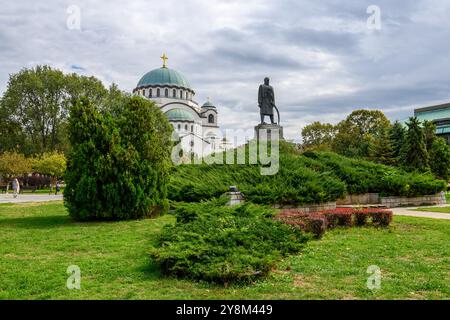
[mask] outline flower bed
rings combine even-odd
[[[378,226],[385,227],[389,225],[392,220],[393,214],[391,210],[373,208],[365,209],[341,208],[312,213],[306,213],[296,209],[288,209],[284,210],[274,218],[279,221],[281,221],[289,225],[299,228],[304,231],[313,233],[316,237],[320,237],[324,234],[326,230],[339,226],[351,227],[352,226],[362,226],[370,224],[374,226]]]

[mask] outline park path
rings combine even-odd
[[[63,195],[34,194],[30,194],[20,195],[15,199],[12,194],[0,194],[0,203],[16,203],[39,202],[45,202],[52,201],[63,200]],[[444,213],[430,212],[426,212],[412,211],[420,207],[403,207],[401,208],[392,208],[394,215],[405,216],[419,217],[428,218],[443,219],[450,220],[450,214]],[[449,207],[448,203],[447,205],[443,205],[433,206],[434,207]]]
[[[59,200],[63,200],[63,196],[61,195],[57,195],[51,194],[53,195],[43,194],[28,194],[20,195],[16,198],[15,199],[11,193],[9,194],[0,194],[0,204],[5,203],[16,203],[37,202],[45,202]]]
[[[405,216],[419,217],[428,218],[441,219],[445,219],[450,220],[450,213],[427,212],[418,211],[414,211],[414,209],[420,209],[420,207],[407,207],[403,208],[392,208],[391,210],[393,211],[394,215]],[[436,206],[431,206],[434,207],[449,207],[449,205],[438,205]]]

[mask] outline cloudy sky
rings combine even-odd
[[[450,0],[426,0],[278,1],[134,0],[70,1],[48,1],[0,0],[0,94],[5,90],[9,74],[40,64],[48,64],[64,71],[96,76],[108,85],[115,81],[122,90],[131,91],[142,76],[148,71],[161,66],[160,56],[164,51],[169,57],[168,66],[181,72],[188,78],[197,94],[195,99],[202,104],[208,96],[219,107],[219,121],[223,128],[252,128],[259,120],[256,98],[258,86],[265,76],[269,76],[275,89],[276,101],[281,113],[286,137],[299,140],[301,127],[316,120],[336,123],[356,108],[382,109],[390,119],[402,119],[411,115],[415,107],[426,106],[450,101]],[[375,24],[366,22],[373,14],[366,11],[371,4],[380,8],[380,29],[374,29]],[[76,28],[74,13],[80,9],[80,29]]]

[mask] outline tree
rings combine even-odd
[[[430,149],[430,163],[431,171],[438,177],[448,181],[449,177],[450,161],[450,149],[445,139],[441,138],[435,138]]]
[[[415,117],[411,117],[406,124],[408,128],[405,136],[405,140],[401,152],[401,165],[408,170],[412,171],[416,170],[421,171],[427,171],[429,168],[429,156],[427,152],[425,140],[425,135],[419,120]]]
[[[63,118],[60,106],[64,97],[64,77],[63,73],[46,66],[39,66],[34,69],[25,69],[16,74],[11,75],[9,80],[7,89],[4,93],[2,107],[2,114],[7,117],[6,122],[19,124],[25,137],[25,142],[26,146],[22,151],[27,153],[42,152],[56,148],[58,143],[57,138],[58,128]]]
[[[393,157],[395,160],[396,165],[400,160],[401,150],[404,143],[405,135],[405,129],[403,125],[400,122],[396,121],[390,130],[390,141],[393,151]]]
[[[390,123],[384,113],[378,110],[366,110],[355,110],[347,117],[346,121],[349,125],[353,127],[358,128],[361,135],[369,134],[374,135],[378,134],[380,131],[390,127]]]
[[[32,164],[33,171],[43,175],[47,175],[51,177],[52,184],[56,184],[56,180],[64,175],[66,168],[66,159],[63,153],[57,152],[53,152],[51,153],[45,153],[41,156],[35,159]]]
[[[81,76],[74,74],[65,75],[60,71],[47,66],[38,66],[32,69],[24,69],[17,73],[10,75],[9,81],[0,103],[0,149],[11,150],[19,146],[19,151],[27,155],[56,151],[67,151],[67,133],[66,126],[69,105],[84,95],[96,103],[104,102],[108,92],[97,78]]]
[[[71,216],[78,220],[107,219],[119,220],[152,216],[165,212],[168,206],[166,184],[171,163],[170,158],[172,144],[170,140],[172,127],[164,115],[154,103],[140,97],[124,98],[126,103],[116,110],[113,118],[110,111],[99,112],[99,107],[84,99],[71,108],[68,127],[71,146],[69,154],[65,178],[66,186],[64,191],[65,203]]]
[[[332,142],[336,133],[336,128],[332,124],[326,123],[315,122],[311,124],[304,127],[302,131],[303,147],[307,150],[330,150]]]
[[[394,151],[392,147],[388,129],[385,129],[380,132],[379,136],[375,140],[373,146],[371,150],[373,160],[378,163],[388,165],[395,165]]]
[[[425,120],[423,123],[423,131],[424,129],[425,140],[427,151],[430,151],[432,147],[433,143],[436,138],[436,125],[431,121]]]
[[[31,172],[31,161],[22,154],[15,152],[5,152],[2,154],[0,154],[0,176],[7,177],[12,177],[21,175],[26,174]]]
[[[375,137],[379,135],[381,131],[390,128],[390,122],[382,112],[377,110],[355,110],[346,119],[338,124],[337,129],[337,133],[332,145],[334,151],[341,154],[351,157],[369,157],[371,148],[373,148]]]

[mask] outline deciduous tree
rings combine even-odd
[[[6,177],[10,177],[17,176],[29,173],[32,171],[31,164],[32,162],[28,159],[22,154],[15,152],[5,152],[2,154],[0,154],[0,176]]]
[[[336,137],[333,142],[333,150],[338,153],[352,157],[369,157],[371,148],[373,148],[374,139],[381,131],[390,127],[390,122],[382,112],[377,110],[355,110],[346,119],[338,124]]]
[[[332,142],[336,133],[336,127],[331,124],[326,123],[315,122],[311,124],[304,127],[302,131],[303,147],[307,150],[330,150]]]

